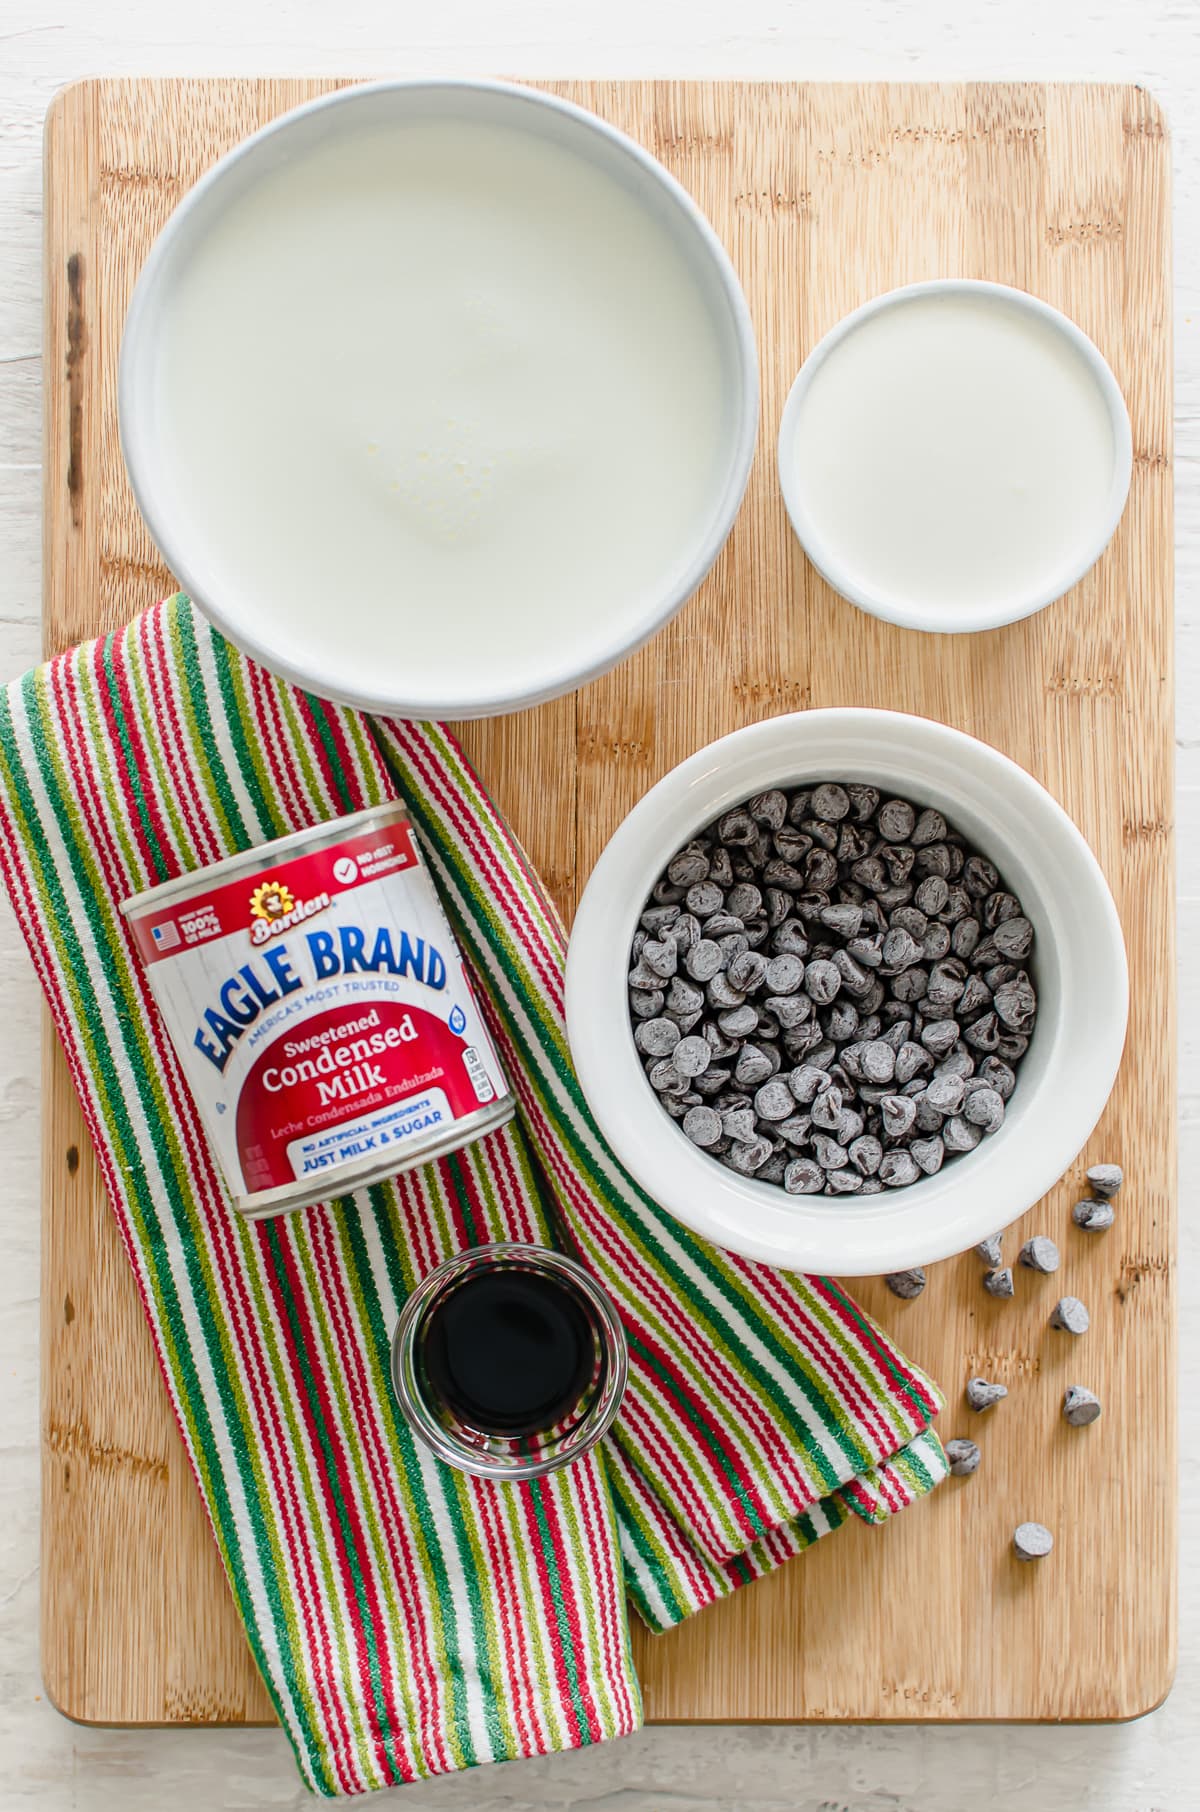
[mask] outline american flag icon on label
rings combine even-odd
[[[174,921],[166,921],[151,927],[151,935],[157,948],[161,950],[168,950],[180,944],[180,935]]]

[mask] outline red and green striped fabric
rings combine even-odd
[[[156,1344],[162,1372],[252,1647],[308,1785],[330,1796],[600,1740],[637,1727],[641,1703],[629,1656],[626,1596],[654,1628],[665,1628],[793,1555],[853,1513],[880,1522],[931,1488],[946,1472],[931,1420],[940,1402],[933,1386],[832,1282],[788,1277],[726,1256],[682,1231],[638,1191],[600,1140],[569,1065],[562,1020],[564,934],[545,895],[452,738],[440,726],[374,722],[305,695],[245,660],[176,597],[123,630],[47,663],[0,694],[0,864],[68,1058]],[[202,1131],[117,909],[128,894],[271,838],[399,793],[409,804],[520,1099],[517,1121],[452,1158],[301,1215],[252,1225],[229,1213]],[[413,1282],[455,1249],[502,1237],[569,1243],[610,1287],[629,1333],[633,1384],[607,1449],[542,1484],[494,1486],[449,1471],[416,1448],[394,1407],[387,1376],[390,1331]]]

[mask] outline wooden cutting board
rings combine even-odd
[[[711,737],[780,710],[849,703],[903,708],[945,720],[996,744],[1036,773],[1082,825],[1113,884],[1130,948],[1134,1001],[1125,1067],[1104,1121],[1077,1167],[1007,1240],[1050,1232],[1065,1253],[1058,1280],[1020,1273],[1015,1303],[991,1301],[972,1255],[936,1267],[920,1300],[901,1305],[873,1280],[859,1294],[948,1392],[942,1433],[978,1436],[983,1467],[878,1532],[856,1525],[668,1637],[634,1636],[651,1719],[1115,1719],[1147,1711],[1169,1688],[1175,1653],[1173,832],[1172,825],[1172,497],[1169,150],[1161,113],[1142,90],[1112,86],[834,86],[574,82],[549,85],[619,124],[664,160],[706,209],[742,274],[759,334],[764,402],[759,456],[734,537],[698,597],[639,656],[572,698],[467,731],[468,746],[568,916],[598,852],[624,813],[665,770]],[[1100,344],[1130,404],[1136,453],[1131,499],[1116,540],[1095,572],[1054,608],[1014,628],[955,640],[898,631],[853,610],[815,577],[789,534],[772,459],[782,400],[807,349],[846,311],[889,286],[942,274],[998,279],[1025,287],[1067,311]],[[62,1059],[51,1035],[46,1044],[43,1301],[44,1467],[43,1661],[49,1694],[72,1717],[100,1722],[241,1722],[270,1718],[177,1437]],[[124,307],[149,244],[188,185],[245,133],[329,84],[291,81],[98,81],[70,88],[52,104],[46,135],[46,351],[45,642],[49,651],[118,624],[172,587],[134,507],[118,451],[114,380]],[[1110,1234],[1085,1237],[1069,1224],[1085,1161],[1120,1160],[1129,1178]],[[1089,1302],[1093,1328],[1081,1342],[1047,1332],[1046,1314],[1063,1287]],[[1058,1537],[1051,1560],[1022,1568],[1008,1553],[1014,1524],[1042,1519]],[[972,1371],[1003,1379],[1011,1397],[985,1420],[963,1411],[961,1386]],[[1092,1429],[1069,1430],[1058,1413],[1065,1383],[1096,1389],[1105,1413]]]

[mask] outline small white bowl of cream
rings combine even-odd
[[[811,562],[835,590],[870,613],[903,626],[936,632],[988,630],[1030,615],[1059,598],[1085,575],[1108,546],[1124,508],[1133,464],[1129,416],[1116,379],[1097,347],[1070,318],[1027,292],[988,282],[949,279],[915,284],[876,297],[841,320],[812,350],[792,387],[782,417],[778,447],[779,480],[792,525]]]
[[[546,93],[492,81],[407,80],[344,88],[283,115],[234,149],[186,195],[148,256],[124,326],[118,398],[123,454],[141,511],[171,570],[223,633],[278,674],[347,705],[413,717],[487,716],[555,696],[606,670],[659,629],[700,583],[728,535],[749,474],[758,418],[757,359],[748,307],[727,253],[694,201],[648,152],[598,117]]]

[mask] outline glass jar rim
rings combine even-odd
[[[442,1262],[425,1276],[405,1301],[392,1341],[390,1370],[394,1394],[413,1434],[437,1458],[460,1471],[495,1480],[521,1481],[544,1477],[583,1456],[606,1434],[618,1414],[628,1381],[628,1349],[624,1330],[609,1294],[580,1262],[553,1248],[518,1242],[495,1242],[465,1249]],[[585,1298],[603,1347],[605,1367],[597,1397],[577,1426],[551,1453],[514,1455],[480,1449],[460,1440],[432,1411],[419,1382],[416,1339],[428,1308],[446,1289],[472,1273],[506,1264],[562,1279]]]

